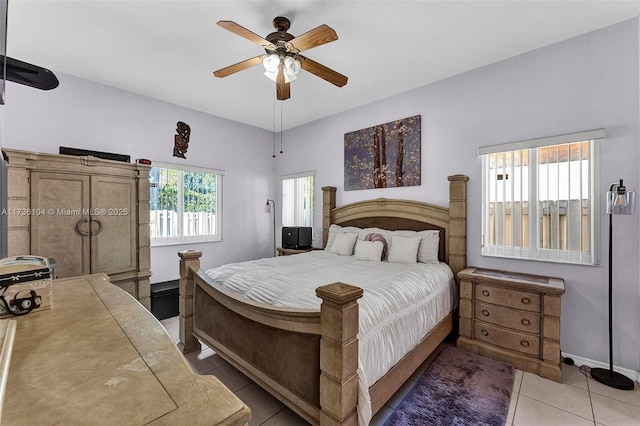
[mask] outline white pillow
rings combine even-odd
[[[332,253],[337,254],[343,256],[351,256],[353,253],[354,246],[357,240],[358,234],[354,232],[342,232],[337,234],[329,251]]]
[[[382,258],[382,253],[384,246],[381,241],[367,241],[357,240],[355,247],[355,256],[357,260],[372,261],[380,262]]]
[[[380,233],[385,239],[387,244],[387,258],[389,254],[390,250],[393,243],[393,236],[409,237],[413,237],[417,235],[417,231],[405,230],[396,230],[394,231],[376,228],[376,233]]]
[[[439,231],[435,230],[427,230],[418,232],[418,234],[421,238],[420,244],[418,252],[418,261],[423,263],[434,264],[438,264],[439,262],[438,258],[439,246]]]
[[[392,236],[392,243],[389,249],[389,253],[387,259],[389,263],[416,263],[417,261],[418,249],[420,244],[421,238],[420,236],[405,237],[396,235]]]
[[[348,226],[350,227],[344,227],[335,224],[331,224],[329,230],[327,242],[325,250],[330,251],[336,236],[340,233],[345,232],[353,232],[358,233],[360,230],[360,228],[354,227]]]

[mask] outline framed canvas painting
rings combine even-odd
[[[416,115],[348,133],[344,137],[344,163],[345,173],[344,184],[345,190],[354,190],[393,187],[416,186],[421,185],[421,115]]]

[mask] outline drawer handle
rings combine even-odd
[[[482,295],[486,297],[488,297],[490,294],[488,290],[484,289],[483,291],[482,289]]]
[[[486,337],[486,335],[487,337],[489,333],[488,332],[486,329],[482,329],[481,332],[482,335]]]
[[[530,320],[526,318],[522,318],[521,323],[523,325],[527,326],[531,324]]]
[[[488,317],[490,315],[488,310],[484,309],[481,311],[483,316]]]
[[[527,297],[523,297],[521,300],[522,303],[526,305],[530,304],[531,302],[531,300]]]
[[[530,346],[529,342],[525,340],[521,340],[520,344],[522,344],[520,345],[524,347],[528,347]]]

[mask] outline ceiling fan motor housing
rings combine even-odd
[[[274,45],[278,48],[275,50],[265,49],[266,52],[270,54],[274,53],[278,53],[282,55],[287,53],[287,43],[296,37],[286,32],[290,27],[290,22],[287,18],[283,17],[276,17],[273,21],[273,26],[276,30],[265,37],[265,39]]]

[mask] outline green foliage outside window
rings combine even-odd
[[[198,212],[205,211],[215,213],[216,209],[216,186],[217,180],[215,174],[196,172],[185,172],[183,182],[184,193],[183,196],[185,212]]]
[[[215,213],[216,209],[216,199],[217,179],[215,174],[196,172],[183,172],[183,212],[198,212],[205,211]],[[157,205],[151,208],[155,210],[161,210],[178,211],[178,188],[179,170],[154,168],[151,175],[152,181],[157,183],[156,189],[157,191]]]

